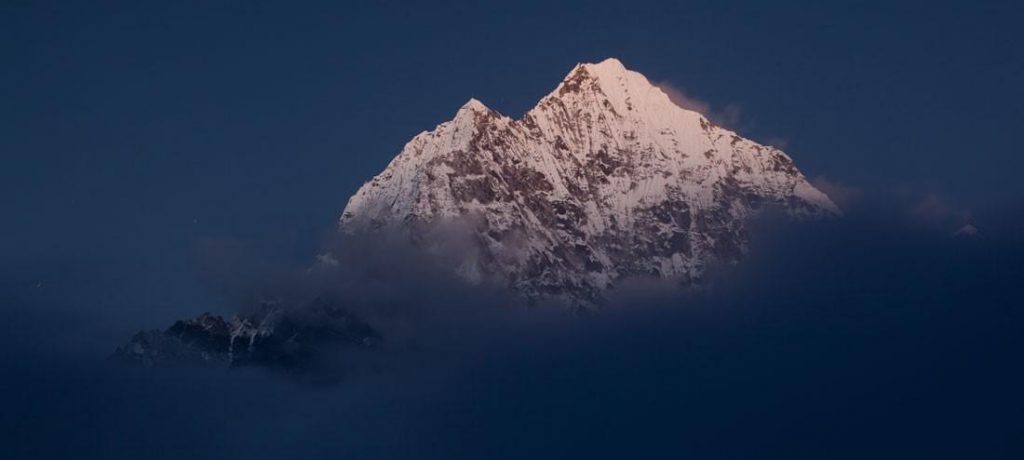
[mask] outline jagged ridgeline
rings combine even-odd
[[[455,219],[469,226],[470,249],[453,269],[472,282],[493,281],[511,286],[528,298],[561,298],[575,305],[599,305],[606,290],[627,277],[650,276],[694,282],[714,263],[736,263],[747,250],[747,222],[762,209],[773,205],[796,217],[838,216],[839,210],[825,194],[813,187],[783,151],[759,144],[710,122],[704,115],[676,106],[665,93],[640,74],[626,69],[618,60],[609,59],[597,64],[578,64],[555,89],[520,119],[506,118],[473,98],[459,109],[454,119],[415,136],[381,173],[362,186],[348,202],[339,223],[342,233],[376,232],[387,228],[404,232],[420,244],[431,246],[431,229]]]

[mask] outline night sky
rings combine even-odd
[[[519,458],[561,455],[726,458],[970,458],[1020,458],[1024,409],[1020,395],[1021,275],[1024,159],[1019,132],[1024,116],[1024,9],[1010,2],[597,2],[436,3],[366,2],[212,4],[208,2],[71,4],[13,1],[0,4],[0,216],[0,300],[5,318],[2,439],[19,458],[104,458],[219,454],[298,458],[357,457]],[[575,64],[609,58],[688,95],[745,137],[783,147],[804,173],[847,206],[848,219],[809,230],[784,226],[768,232],[728,296],[711,294],[678,312],[679,298],[629,298],[644,314],[614,313],[597,320],[514,319],[490,312],[472,327],[511,321],[495,338],[468,337],[450,347],[488,351],[433,353],[437,367],[428,371],[392,358],[384,371],[332,390],[312,389],[263,375],[145,374],[101,371],[104,356],[134,332],[207,311],[228,312],[239,287],[309,263],[331,234],[348,197],[389,162],[412,136],[448,120],[469,97],[516,118],[554,88]],[[981,238],[967,242],[947,237],[966,222],[978,226]],[[413,334],[426,340],[463,327],[447,324]],[[434,300],[467,298],[464,293],[437,288]]]

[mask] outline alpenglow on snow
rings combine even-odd
[[[747,250],[746,223],[763,208],[774,205],[797,217],[826,217],[841,213],[826,195],[811,185],[785,153],[742,137],[711,122],[702,114],[676,106],[662,90],[614,58],[595,64],[579,64],[546,96],[520,119],[509,119],[471,98],[450,121],[415,136],[381,173],[362,186],[349,200],[340,219],[340,230],[348,234],[389,230],[403,232],[420,244],[429,245],[430,228],[457,219],[469,228],[470,247],[454,270],[471,282],[497,282],[511,287],[530,299],[559,298],[581,306],[600,304],[606,291],[625,278],[647,276],[677,279],[686,285],[699,279],[712,263],[736,263]]]

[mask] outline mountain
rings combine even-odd
[[[704,115],[676,106],[662,90],[614,58],[595,64],[578,64],[551,93],[519,119],[510,119],[472,98],[450,120],[415,136],[381,173],[362,186],[349,200],[340,219],[340,231],[347,234],[398,230],[426,248],[441,247],[445,228],[462,229],[456,237],[467,244],[453,269],[472,282],[498,282],[512,287],[529,299],[559,298],[581,307],[600,304],[606,291],[625,278],[650,276],[694,282],[713,264],[738,262],[747,248],[746,223],[762,209],[774,205],[797,217],[827,217],[841,213],[827,196],[812,186],[784,152],[742,137],[709,121]]]
[[[344,308],[339,301],[321,297],[301,306],[290,308],[277,302],[263,302],[254,312],[236,315],[229,320],[207,313],[193,319],[176,321],[169,329],[138,332],[126,345],[116,349],[112,358],[119,361],[148,367],[190,365],[217,367],[238,367],[255,366],[301,372],[316,368],[317,362],[330,354],[322,351],[332,348],[369,348],[375,346],[381,339],[377,331]]]

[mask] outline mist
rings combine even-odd
[[[252,253],[205,250],[217,260],[199,267],[230,315],[261,295],[295,299],[326,292],[339,297],[383,333],[381,349],[337,354],[335,364],[345,371],[340,382],[319,386],[263,369],[137,369],[113,365],[105,357],[128,338],[126,331],[169,325],[163,318],[140,319],[135,310],[75,308],[75,302],[97,303],[102,297],[35,299],[7,286],[1,388],[4,409],[0,418],[9,458],[516,458],[533,457],[862,458],[866,457],[1009,458],[1020,451],[1023,373],[1017,361],[1024,348],[1019,280],[1023,279],[1020,209],[979,210],[973,216],[981,231],[976,238],[951,238],[950,222],[923,221],[910,212],[914,200],[866,199],[839,220],[798,223],[770,217],[758,222],[748,257],[740,265],[715,268],[700,289],[684,289],[648,280],[621,284],[601,311],[583,316],[547,305],[521,306],[502,289],[486,286],[468,287],[439,268],[449,262],[424,257],[396,240],[331,242],[338,266],[311,276],[307,266],[278,267],[255,262]],[[185,316],[187,309],[170,310],[166,317]]]

